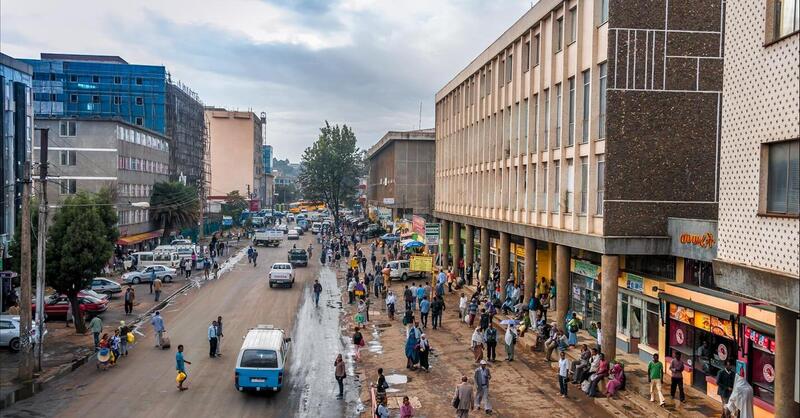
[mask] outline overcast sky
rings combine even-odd
[[[326,121],[353,126],[361,148],[369,148],[388,130],[416,129],[419,122],[419,106],[422,101],[422,127],[434,127],[434,94],[531,7],[531,1],[507,0],[404,0],[400,1],[342,0],[154,0],[130,1],[86,0],[3,0],[0,5],[0,51],[17,58],[38,58],[41,52],[55,52],[118,55],[132,63],[166,66],[173,76],[194,89],[206,104],[268,113],[267,137],[278,157],[298,161],[302,151],[318,137],[318,128]]]

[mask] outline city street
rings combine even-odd
[[[154,336],[149,322],[138,329],[136,346],[115,367],[103,372],[96,370],[93,361],[70,374],[54,381],[40,394],[14,405],[2,413],[9,417],[69,416],[96,417],[107,416],[112,411],[125,411],[125,416],[322,416],[323,412],[337,416],[345,416],[345,403],[334,399],[333,360],[342,347],[338,328],[340,305],[333,273],[327,268],[320,269],[318,260],[312,260],[309,267],[298,267],[294,288],[269,288],[266,279],[271,263],[285,260],[287,250],[292,245],[290,240],[277,248],[259,248],[258,268],[249,265],[245,256],[222,279],[203,282],[178,297],[162,311],[173,348],[164,351],[154,348]],[[276,393],[238,393],[233,386],[233,373],[238,350],[247,329],[258,324],[269,324],[286,329],[293,339],[288,358],[288,371],[283,391]],[[185,358],[193,363],[188,366],[188,392],[178,392],[175,387],[174,355],[178,344],[185,345]],[[206,332],[209,325],[220,314],[223,318],[222,358],[209,358]],[[311,283],[319,274],[325,290],[316,310],[309,295]],[[309,233],[297,243],[305,248],[313,238]]]

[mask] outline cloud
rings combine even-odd
[[[313,143],[324,121],[352,125],[362,148],[368,148],[388,130],[413,129],[419,125],[419,107],[422,102],[422,127],[433,127],[435,93],[528,9],[530,2],[505,0],[485,2],[475,0],[407,1],[342,0],[338,1],[308,0],[147,0],[134,3],[93,0],[27,2],[14,0],[3,2],[0,11],[0,41],[4,53],[21,58],[37,57],[40,52],[64,52],[119,55],[131,62],[166,66],[173,76],[197,91],[206,104],[268,113],[267,140],[274,145],[276,155],[297,161],[303,149]]]

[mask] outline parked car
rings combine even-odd
[[[123,274],[122,279],[123,283],[128,284],[133,284],[146,283],[151,281],[151,272],[155,271],[156,277],[162,280],[162,282],[171,282],[176,275],[176,269],[164,266],[150,266],[142,270]]]
[[[424,272],[414,271],[410,271],[410,262],[407,260],[399,260],[395,261],[390,261],[386,266],[391,270],[389,275],[391,280],[401,280],[405,281],[409,278],[421,278],[424,276]]]
[[[13,351],[19,351],[21,346],[20,333],[20,316],[14,315],[0,315],[0,346],[7,346]],[[31,328],[31,344],[38,342],[39,340],[36,336],[37,331],[35,322],[32,321]],[[46,336],[47,332],[45,327],[44,333]]]
[[[109,300],[110,298],[109,296],[105,294],[101,294],[93,290],[89,289],[86,289],[79,291],[78,295],[81,296],[87,296],[95,298],[101,300]]]
[[[268,276],[269,286],[271,288],[275,285],[287,285],[291,288],[293,285],[295,278],[293,267],[291,263],[274,263],[272,266]]]
[[[292,229],[288,231],[287,235],[287,239],[290,240],[297,240],[299,239],[299,235],[297,231],[298,230]]]
[[[66,295],[59,295],[55,294],[46,298],[44,310],[45,314],[48,318],[52,317],[65,318],[67,313],[69,301]],[[103,300],[87,295],[78,294],[78,299],[81,313],[86,314],[98,314],[107,310],[108,306],[108,300]],[[32,302],[32,312],[35,312],[36,306],[35,302]]]
[[[122,292],[122,288],[119,283],[110,279],[101,277],[95,277],[92,281],[90,289],[98,293],[107,295],[110,298],[117,294]]]
[[[192,240],[184,239],[176,239],[171,241],[170,245],[175,246],[186,245],[191,246],[193,245],[191,241]]]

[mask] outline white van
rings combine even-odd
[[[266,390],[279,391],[283,385],[283,381],[286,358],[291,338],[286,338],[284,330],[275,328],[270,325],[259,325],[249,330],[237,357],[235,371],[235,387],[238,391],[251,390],[261,391]]]
[[[158,265],[166,266],[174,268],[178,268],[182,255],[176,252],[162,251],[155,251],[153,252],[137,252],[132,254],[132,257],[137,258],[137,268],[141,269],[149,266]]]
[[[313,234],[319,234],[321,231],[321,223],[317,222],[313,222],[311,228],[312,235]]]

